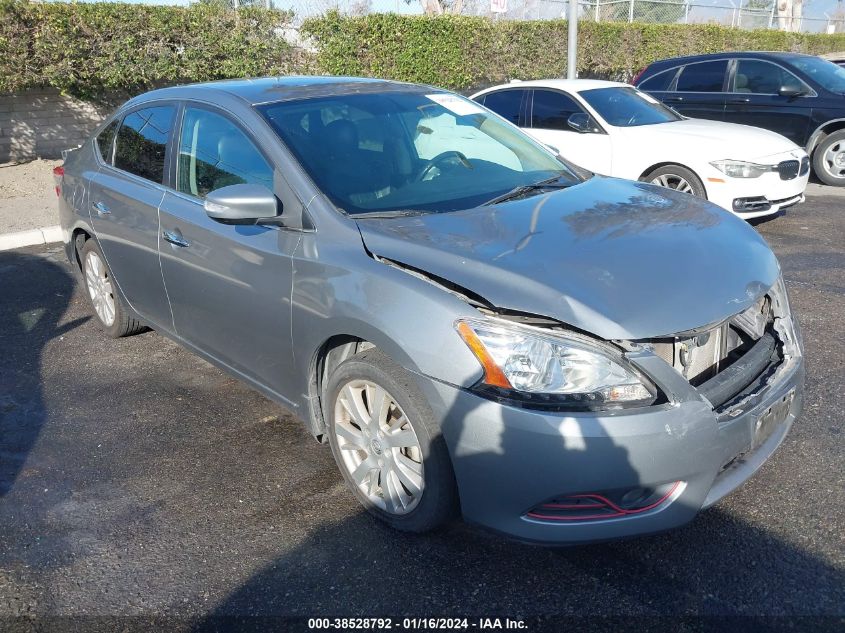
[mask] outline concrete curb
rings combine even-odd
[[[57,225],[35,229],[11,233],[0,234],[0,251],[14,249],[28,246],[52,243],[62,241],[62,232],[60,226]]]

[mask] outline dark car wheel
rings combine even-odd
[[[326,390],[326,413],[331,449],[343,477],[357,499],[367,510],[396,529],[413,532],[425,532],[441,526],[456,515],[458,507],[456,484],[447,448],[428,406],[411,375],[381,352],[371,349],[351,357],[336,368],[329,378]]]
[[[834,186],[845,186],[845,129],[830,134],[822,140],[813,153],[813,165],[815,174],[823,183]]]
[[[687,168],[680,165],[665,165],[653,170],[642,177],[641,181],[650,183],[703,198],[706,198],[706,192],[702,183],[695,173]]]
[[[123,301],[100,249],[94,239],[89,239],[84,244],[80,254],[83,278],[88,296],[95,314],[102,327],[110,337],[117,338],[137,333],[145,329],[143,325],[131,315],[130,311]]]

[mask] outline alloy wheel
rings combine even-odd
[[[96,252],[92,251],[87,254],[85,262],[85,279],[91,301],[97,315],[104,325],[111,328],[115,319],[115,302],[112,284],[106,268],[103,262]]]
[[[839,179],[845,177],[845,141],[837,141],[829,146],[824,153],[822,163],[825,170],[831,177]]]
[[[359,491],[375,506],[390,514],[401,515],[409,513],[418,505],[424,490],[422,452],[419,440],[409,420],[394,398],[382,387],[369,380],[353,380],[345,384],[339,391],[334,412],[334,430],[342,464]]]
[[[662,174],[650,181],[654,184],[667,188],[694,195],[695,191],[689,182],[684,178],[675,174]]]

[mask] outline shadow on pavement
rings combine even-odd
[[[0,308],[0,407],[0,498],[8,494],[21,474],[30,451],[37,441],[46,417],[43,395],[42,358],[44,347],[52,340],[70,331],[87,320],[88,317],[58,325],[68,306],[73,287],[73,279],[66,268],[43,257],[11,251],[0,252],[0,287],[3,293]]]
[[[227,630],[236,620],[247,629],[262,622],[251,617],[412,616],[450,616],[469,615],[531,618],[542,614],[564,617],[612,616],[806,617],[805,628],[795,621],[801,630],[834,630],[836,616],[841,613],[845,573],[763,530],[716,509],[702,514],[693,524],[667,535],[606,544],[553,550],[510,543],[459,526],[433,535],[419,536],[396,533],[363,514],[316,528],[308,539],[276,560],[227,597],[196,630]]]
[[[845,599],[845,572],[768,531],[716,508],[704,512],[688,525],[660,535],[603,544],[554,549],[511,542],[459,523],[431,535],[398,533],[362,512],[314,527],[305,539],[261,570],[224,599],[195,630],[265,630],[279,617],[477,616],[520,617],[534,621],[530,630],[562,630],[563,622],[586,625],[585,617],[619,617],[625,625],[613,624],[613,630],[639,628],[646,622],[630,616],[705,616],[718,618],[782,616],[779,623],[828,631],[843,623],[840,616]],[[526,464],[525,472],[535,470],[507,420],[489,420],[500,431],[498,448],[465,458],[456,468],[507,468],[515,456]],[[621,478],[639,477],[624,447],[602,447],[603,455],[611,455]],[[582,446],[561,446],[560,457],[584,468],[597,468],[589,459],[590,441]],[[744,631],[778,629],[767,624]],[[466,410],[446,419],[465,420]],[[532,620],[539,616],[554,616],[550,622]]]

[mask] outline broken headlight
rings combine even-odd
[[[656,388],[628,364],[617,350],[582,336],[554,331],[547,332],[503,321],[490,319],[467,319],[456,322],[456,329],[484,368],[484,376],[479,387],[490,395],[500,396],[534,404],[586,410],[619,408],[650,405],[656,400]]]

